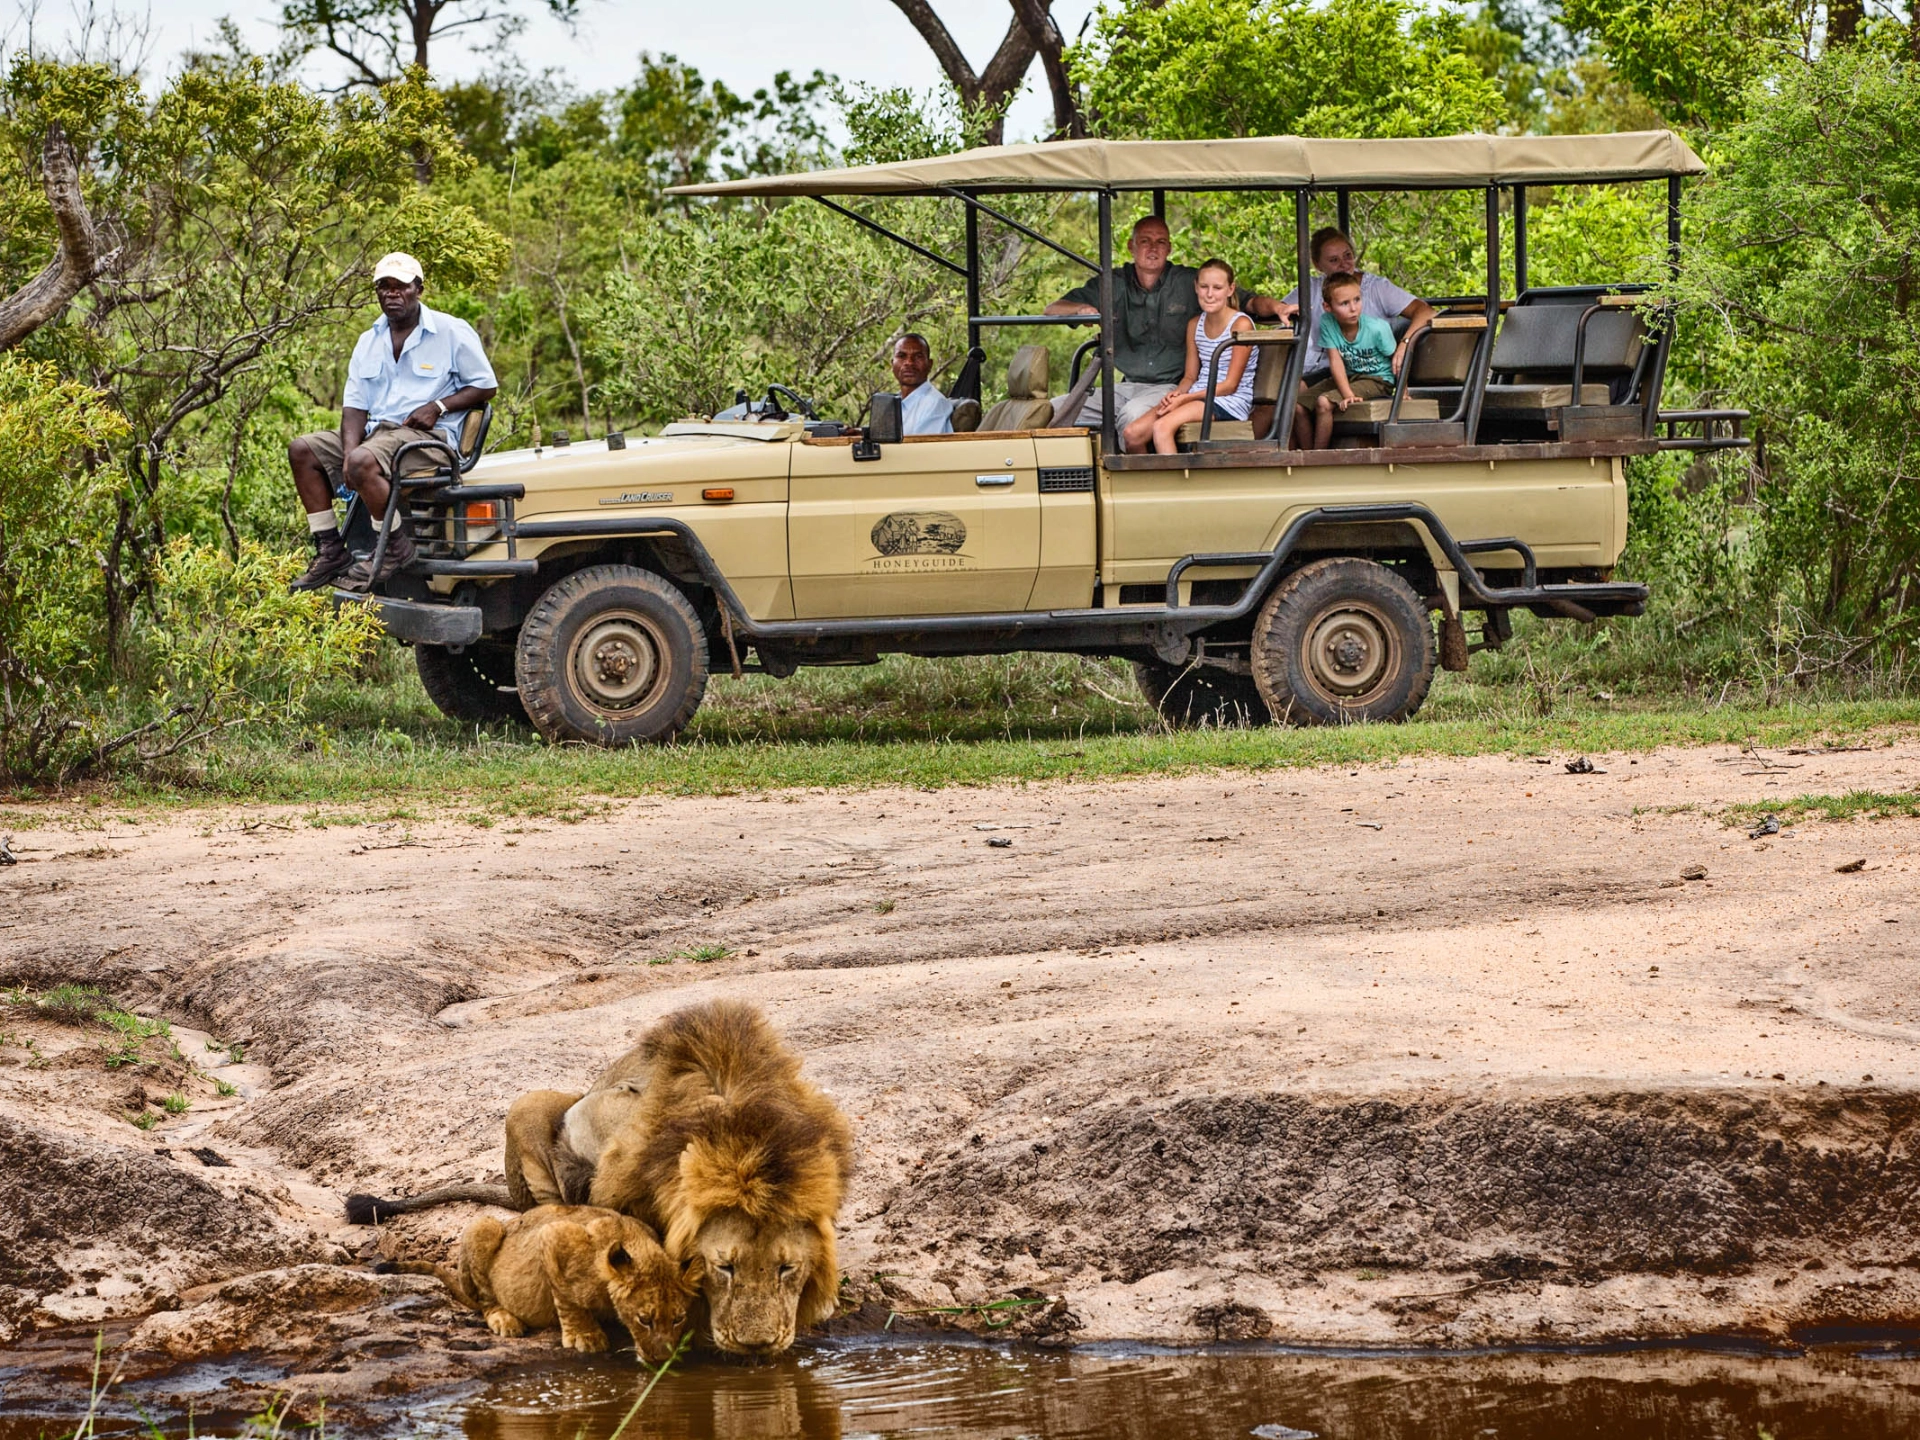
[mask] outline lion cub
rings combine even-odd
[[[641,1356],[655,1365],[670,1356],[683,1330],[693,1289],[662,1248],[654,1231],[640,1221],[611,1210],[585,1205],[541,1205],[504,1222],[492,1217],[477,1218],[464,1231],[455,1265],[395,1261],[375,1267],[381,1271],[436,1275],[459,1304],[481,1312],[494,1334],[510,1337],[558,1325],[562,1347],[596,1353],[609,1347],[600,1318],[611,1316],[628,1330]]]

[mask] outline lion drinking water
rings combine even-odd
[[[736,1354],[771,1355],[791,1346],[799,1329],[832,1316],[839,1282],[834,1224],[851,1166],[851,1133],[844,1116],[825,1094],[799,1077],[800,1062],[755,1006],[721,1000],[681,1010],[661,1019],[633,1049],[612,1064],[585,1095],[540,1090],[521,1097],[506,1116],[506,1189],[458,1186],[399,1201],[350,1196],[348,1218],[361,1223],[447,1201],[477,1200],[543,1207],[585,1201],[638,1218],[653,1227],[698,1294],[693,1314],[716,1347]]]
[[[379,1271],[436,1275],[459,1304],[482,1313],[494,1334],[510,1337],[558,1325],[561,1346],[583,1352],[600,1352],[609,1348],[602,1318],[614,1318],[629,1332],[640,1356],[657,1365],[672,1353],[685,1326],[693,1286],[664,1251],[652,1229],[632,1218],[601,1207],[544,1205],[504,1222],[492,1217],[477,1218],[465,1229],[455,1265],[406,1261],[381,1264]]]

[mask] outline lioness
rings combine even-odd
[[[599,1317],[614,1317],[629,1332],[641,1357],[657,1365],[671,1354],[685,1326],[694,1287],[645,1224],[609,1209],[589,1206],[542,1205],[504,1223],[492,1217],[477,1218],[464,1230],[456,1265],[408,1261],[382,1263],[378,1271],[437,1275],[457,1302],[482,1313],[494,1334],[510,1337],[559,1325],[561,1346],[583,1352],[605,1351],[609,1341]]]

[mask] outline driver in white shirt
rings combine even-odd
[[[925,336],[909,331],[895,342],[892,359],[892,372],[899,383],[902,402],[903,435],[952,434],[951,420],[954,403],[927,380],[931,367],[930,348]]]

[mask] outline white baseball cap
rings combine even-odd
[[[383,279],[394,279],[406,283],[424,280],[424,271],[419,261],[406,252],[391,252],[382,257],[374,267],[373,278],[376,283]]]

